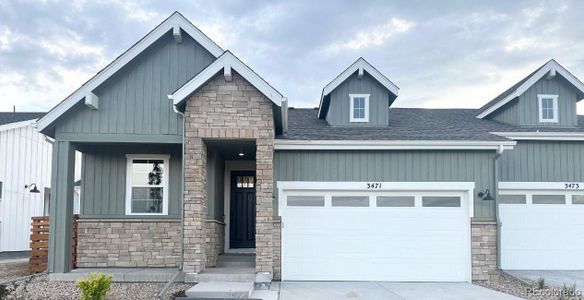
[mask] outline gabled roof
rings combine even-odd
[[[34,125],[37,119],[45,115],[45,113],[39,112],[0,112],[0,131],[22,127],[23,126]]]
[[[208,66],[168,97],[173,100],[175,106],[178,106],[184,103],[190,95],[202,87],[222,70],[226,73],[230,74],[231,70],[234,70],[249,82],[276,105],[281,107],[283,96],[261,77],[229,51],[225,51],[224,53]]]
[[[346,80],[353,74],[358,71],[362,74],[362,71],[365,71],[396,96],[398,96],[399,88],[379,71],[362,57],[358,59],[328,84],[324,87],[322,93],[319,106],[318,117],[322,118],[325,111],[322,110],[324,98],[332,92],[336,88]]]
[[[584,95],[584,84],[562,66],[554,60],[552,59],[521,80],[510,88],[489,102],[479,109],[476,117],[482,119],[496,111],[501,107],[522,94],[539,80],[549,74],[559,74],[569,82]]]
[[[38,128],[41,132],[49,126],[60,116],[91,93],[96,88],[122,68],[158,40],[165,34],[171,30],[178,35],[181,29],[190,36],[214,56],[217,57],[223,53],[222,49],[178,12],[175,12],[165,20],[112,62],[55,107],[36,123]]]

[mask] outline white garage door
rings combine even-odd
[[[501,234],[501,268],[509,270],[584,270],[584,195],[575,192],[555,191],[518,191],[508,192],[500,191],[506,195],[499,195],[500,206]]]
[[[289,191],[284,195],[285,203],[281,203],[282,228],[282,280],[358,281],[470,281],[470,226],[468,194],[464,192],[430,191],[421,192],[405,191],[398,192],[378,191]]]

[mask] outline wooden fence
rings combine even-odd
[[[49,228],[50,220],[48,216],[43,216],[41,217],[32,217],[32,225],[30,237],[30,247],[29,268],[31,273],[38,273],[47,270],[48,258]],[[72,230],[72,267],[77,268],[77,235],[78,215],[75,215],[73,219]]]

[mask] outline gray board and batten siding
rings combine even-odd
[[[80,211],[81,218],[169,218],[176,219],[180,218],[182,212],[181,203],[182,149],[180,145],[146,145],[142,144],[138,145],[128,144],[124,145],[92,145],[92,150],[84,149],[82,162],[81,197],[82,201]],[[126,154],[170,154],[169,179],[169,205],[168,216],[160,216],[126,215],[126,175],[127,159]]]
[[[274,155],[274,177],[275,183],[279,181],[304,181],[337,182],[341,181],[412,182],[420,181],[431,182],[475,182],[474,205],[474,218],[494,219],[495,214],[494,201],[483,201],[477,196],[477,192],[485,189],[494,190],[494,151],[462,151],[446,150],[426,151],[418,150],[400,151],[396,150],[386,151],[293,151],[277,150]],[[274,202],[274,211],[279,206]],[[275,184],[275,195],[277,195],[277,188]]]
[[[96,111],[87,107],[81,101],[59,119],[55,126],[56,138],[67,138],[81,134],[86,134],[107,136],[114,135],[135,135],[150,136],[154,141],[156,137],[169,135],[182,138],[182,117],[173,110],[173,102],[166,97],[173,92],[215,60],[214,56],[188,35],[184,33],[182,43],[176,43],[170,31],[137,57],[98,87],[94,92],[99,98],[99,107]],[[111,141],[116,141],[114,136]]]
[[[357,79],[357,73],[354,73],[330,93],[330,101],[326,118],[327,122],[333,126],[360,126],[364,127],[371,126],[388,126],[388,109],[391,102],[395,99],[394,95],[369,74],[366,71],[361,79]],[[354,123],[350,122],[350,94],[369,94],[369,122],[363,123]]]
[[[580,100],[579,93],[569,82],[560,76],[555,76],[553,79],[547,79],[543,78],[538,81],[517,98],[503,106],[489,118],[501,122],[521,126],[556,127],[575,127],[577,124],[577,102]],[[558,123],[548,122],[539,122],[539,105],[538,94],[551,95],[558,95]]]

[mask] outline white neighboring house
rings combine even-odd
[[[52,143],[35,129],[36,120],[44,115],[44,113],[6,112],[0,112],[0,253],[29,251],[29,238],[31,222],[31,217],[48,215],[50,199],[52,151]],[[75,198],[75,214],[79,211],[80,194],[78,185],[76,185]],[[76,163],[75,178],[80,178],[80,163]],[[35,184],[39,193],[30,192],[35,188],[30,184]],[[76,161],[80,161],[80,154],[76,152]]]

